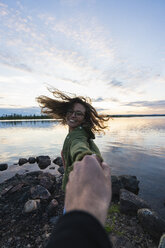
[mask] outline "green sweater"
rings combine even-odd
[[[95,154],[103,161],[101,154],[98,148],[94,142],[93,139],[95,139],[95,136],[91,130],[87,130],[83,127],[79,126],[69,133],[66,138],[63,145],[62,154],[64,162],[65,172],[64,172],[62,188],[64,191],[68,181],[69,175],[69,174],[73,169],[73,165],[75,161],[79,161],[82,160],[85,155],[90,155]]]

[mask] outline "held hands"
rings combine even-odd
[[[75,162],[74,166],[74,170],[70,174],[69,181],[66,187],[65,206],[67,212],[73,210],[80,210],[88,212],[94,216],[104,225],[106,218],[108,207],[110,203],[112,194],[111,189],[111,184],[110,167],[105,163],[99,163],[95,155],[86,155],[81,162]]]

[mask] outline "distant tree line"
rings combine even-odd
[[[46,115],[38,115],[32,114],[34,115],[29,115],[15,114],[16,113],[8,115],[6,114],[7,115],[0,116],[0,120],[14,120],[19,119],[17,120],[26,119],[52,119],[52,118]]]
[[[17,114],[13,113],[15,114],[7,115],[8,114],[1,116],[0,115],[0,120],[14,120],[31,119],[53,119],[53,117],[50,117],[46,115],[38,115],[32,114],[34,115],[27,115]],[[138,114],[140,115],[133,114],[135,115],[131,114],[133,115],[108,115],[106,116],[114,118],[129,117],[150,117],[150,116],[154,117],[165,116],[165,114],[159,114],[143,115]]]

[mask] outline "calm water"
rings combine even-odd
[[[165,117],[149,118],[115,118],[108,123],[110,128],[105,135],[97,135],[95,140],[101,151],[105,161],[110,164],[113,174],[119,175],[126,174],[136,175],[140,181],[140,196],[147,200],[165,219],[165,207],[163,204],[165,200]],[[17,121],[13,122],[9,121],[0,121],[0,163],[7,162],[11,168],[13,163],[17,163],[20,157],[25,157],[43,155],[48,155],[52,158],[60,155],[61,150],[65,137],[67,134],[67,128],[62,127],[53,121]],[[2,182],[9,171],[0,172],[0,182]]]

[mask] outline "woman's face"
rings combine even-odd
[[[85,118],[85,114],[86,110],[84,106],[83,105],[79,103],[75,103],[73,106],[73,108],[69,109],[66,116],[66,120],[67,124],[69,127],[69,132],[73,130],[77,127],[81,125],[84,122]]]

